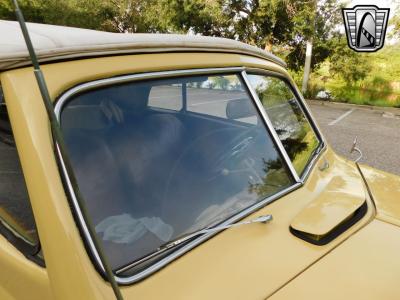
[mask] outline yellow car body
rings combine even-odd
[[[297,188],[244,218],[248,221],[260,215],[272,214],[274,219],[267,225],[257,224],[224,230],[140,281],[119,286],[124,299],[378,299],[400,299],[400,259],[400,178],[353,162],[336,155],[327,144],[311,165],[309,174]],[[32,68],[28,65],[1,71],[1,82],[39,235],[45,263],[45,268],[28,259],[4,237],[0,235],[0,299],[113,299],[114,295],[109,284],[96,268],[88,252],[75,220],[58,165],[48,119]],[[42,68],[52,99],[56,99],[71,88],[83,83],[122,75],[179,70],[231,68],[255,69],[278,73],[294,85],[285,68],[272,61],[243,53],[193,51],[187,52],[146,53],[76,58],[42,64]],[[352,217],[352,213],[365,201],[366,211],[355,223],[324,245],[312,244],[296,236],[293,231],[308,231],[316,241],[341,222]]]

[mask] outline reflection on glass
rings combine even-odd
[[[0,103],[0,221],[9,229],[19,237],[29,244],[34,245],[38,244],[38,237],[34,218],[26,185],[12,131],[6,107],[4,103]]]
[[[103,239],[106,252],[115,270],[155,251],[162,245],[183,235],[223,221],[265,198],[293,184],[292,179],[283,165],[281,156],[275,147],[241,81],[237,75],[222,75],[218,76],[201,76],[128,83],[85,92],[71,99],[64,107],[61,114],[61,124],[74,172],[99,236]]]
[[[298,174],[302,174],[308,162],[317,148],[318,148],[319,142],[306,117],[301,109],[299,104],[288,85],[281,79],[274,77],[258,75],[248,75],[251,84],[255,90],[263,105],[282,143]]]

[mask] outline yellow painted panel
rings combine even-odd
[[[365,193],[360,175],[354,164],[337,156],[329,149],[322,154],[331,167],[321,172],[317,167],[312,171],[305,185],[301,188],[267,206],[248,218],[270,213],[275,217],[269,225],[257,224],[230,229],[212,238],[146,279],[127,287],[121,287],[125,299],[261,299],[272,293],[317,260],[334,248],[373,218],[374,210],[370,202],[367,215],[350,229],[326,246],[314,246],[295,237],[289,232],[289,225],[295,216],[323,193],[327,187],[357,197],[363,197]],[[54,155],[48,121],[31,68],[25,68],[2,73],[1,79],[21,160],[44,253],[51,288],[56,299],[112,299],[112,291],[94,268],[85,248],[71,212],[61,180]],[[152,54],[101,58],[44,65],[43,69],[53,98],[78,83],[112,76],[142,72],[192,68],[243,66],[264,68],[287,74],[282,68],[260,59],[232,54],[177,53],[173,54]]]
[[[380,171],[364,165],[361,165],[361,169],[371,191],[375,204],[377,208],[377,218],[396,224],[400,226],[400,177],[383,171]]]
[[[234,54],[188,53],[171,53],[169,54],[149,54],[107,57],[65,62],[43,65],[42,68],[52,99],[54,99],[67,89],[84,82],[120,75],[186,69],[237,67],[244,66],[258,68],[267,68],[273,71],[287,74],[284,68],[265,60],[253,57]],[[25,90],[27,94],[39,93],[33,74],[32,68],[24,68],[6,72],[16,76],[25,81]]]
[[[335,155],[329,150],[324,155],[330,164],[330,168],[322,172],[317,169],[312,173],[305,187],[290,194],[262,209],[251,217],[266,214],[272,214],[274,219],[270,224],[240,227],[228,230],[196,248],[173,263],[145,280],[127,289],[126,294],[135,299],[145,298],[156,299],[162,295],[167,299],[263,299],[274,292],[290,280],[351,235],[373,218],[374,212],[370,202],[368,214],[358,223],[338,238],[324,246],[314,246],[295,237],[288,231],[290,223],[297,213],[318,197],[332,181],[336,182],[336,188],[342,191],[347,190],[351,194],[365,195],[364,190],[360,188],[361,180],[354,165]],[[349,180],[342,180],[345,176]]]
[[[377,220],[368,225],[337,248],[295,279],[269,299],[274,300],[284,300],[295,299],[299,300],[320,299],[328,300],[349,299],[378,300],[376,299],[395,300],[400,299],[400,287],[399,283],[400,273],[400,262],[398,258],[400,251],[400,227]]]
[[[341,178],[334,178],[326,187],[326,188],[321,195],[300,212],[293,220],[291,224],[292,228],[299,231],[320,237],[325,235],[332,231],[337,226],[347,219],[352,216],[357,209],[360,208],[365,201],[365,196],[361,194],[352,194],[345,190],[342,191],[337,188],[337,181],[341,181]],[[363,188],[361,182],[358,184],[361,191]]]
[[[29,81],[10,80],[11,73],[2,73],[1,78],[2,87],[5,97],[19,155],[27,186],[44,255],[50,285],[55,299],[76,299],[78,294],[84,299],[106,299],[112,297],[112,291],[105,285],[103,280],[94,269],[87,255],[78,230],[76,226],[64,191],[53,151],[48,119],[38,91],[35,87],[34,76],[29,73],[24,76],[31,77]],[[24,289],[25,297],[29,299],[31,293],[28,289]]]
[[[0,300],[15,299],[24,299],[41,300],[52,299],[52,294],[46,270],[25,258],[21,252],[20,252],[0,234]]]

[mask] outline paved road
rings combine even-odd
[[[314,116],[317,120],[320,127],[329,144],[340,154],[349,158],[354,158],[355,155],[350,155],[349,150],[355,137],[358,136],[358,144],[364,155],[360,162],[388,172],[400,175],[400,109],[387,112],[380,110],[373,110],[366,108],[358,108],[357,106],[330,104],[322,105],[318,102],[309,101],[309,105]]]
[[[329,143],[338,153],[346,157],[353,159],[357,157],[356,155],[350,155],[349,151],[356,136],[358,137],[358,144],[364,155],[360,162],[388,172],[400,175],[400,109],[392,110],[389,113],[384,110],[375,110],[358,106],[323,102],[319,101],[310,101],[309,104],[313,114]],[[221,93],[217,90],[207,90],[208,99],[204,99],[204,91],[196,89],[189,88],[188,107],[189,110],[201,113],[209,113],[221,117],[226,117],[226,102],[234,98],[240,98],[241,94]],[[150,105],[179,110],[182,102],[180,89],[175,87],[169,87],[161,86],[150,93]],[[172,98],[177,102],[171,102]],[[213,94],[216,97],[209,97]]]
[[[337,153],[349,158],[353,159],[357,157],[356,155],[350,155],[349,151],[356,136],[358,137],[358,146],[363,152],[363,157],[360,162],[388,172],[400,175],[400,109],[392,110],[388,112],[385,110],[374,110],[359,106],[330,103],[318,101],[309,101],[310,107],[330,145],[335,149]],[[221,117],[226,117],[226,104],[230,100],[243,97],[243,93],[234,92],[226,93],[222,93],[217,90],[207,90],[192,88],[188,88],[188,110],[200,113],[206,113]],[[161,86],[151,91],[149,103],[153,106],[178,110],[182,107],[181,92],[179,87]],[[205,92],[208,97],[204,97]]]

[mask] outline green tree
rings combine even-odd
[[[344,4],[340,1],[334,0],[319,0],[317,3],[317,11],[312,11],[312,1],[306,1],[297,8],[297,12],[293,21],[296,25],[293,30],[292,37],[288,43],[290,45],[291,51],[287,56],[286,60],[290,69],[297,71],[303,67],[305,58],[306,42],[312,35],[313,39],[313,51],[311,61],[311,69],[314,70],[327,58],[333,53],[332,48],[333,47],[332,42],[338,35],[338,25],[342,23],[341,8]],[[313,22],[315,23],[314,28],[309,25]]]
[[[20,0],[19,3],[20,7],[24,14],[26,20],[32,22],[44,23],[44,19],[42,15],[42,10],[41,5],[39,0]],[[15,20],[15,15],[13,6],[12,1],[8,0],[0,0],[0,19],[7,20]]]
[[[102,11],[106,13],[107,18],[102,24],[103,29],[109,31],[128,33],[145,33],[166,32],[167,28],[164,25],[163,17],[165,17],[161,9],[161,4],[160,0],[149,0],[145,1],[141,0],[103,0],[102,7]]]
[[[128,33],[149,32],[189,33],[232,38],[269,50],[284,58],[291,69],[298,70],[304,66],[306,41],[313,37],[313,53],[311,63],[312,68],[316,66],[332,53],[330,45],[330,40],[341,21],[340,12],[337,0],[318,0],[317,11],[315,11],[315,0],[158,0],[19,0],[22,9],[27,21],[60,25],[74,26],[78,27]],[[0,0],[0,18],[15,20],[10,0]],[[314,30],[310,24],[315,24]]]
[[[108,4],[106,0],[23,0],[19,0],[20,7],[27,22],[45,23],[48,24],[69,26],[93,29],[103,29],[103,23],[110,18]],[[15,20],[15,16],[14,9],[10,0],[0,0],[0,19]]]
[[[229,14],[224,0],[158,0],[157,8],[156,10],[159,14],[159,27],[168,32],[186,33],[203,34],[201,35],[224,37],[233,37],[233,33],[230,29],[231,21],[229,18]]]
[[[330,65],[329,70],[332,75],[342,78],[346,83],[347,86],[352,86],[358,81],[364,79],[372,69],[370,58],[367,54],[363,53],[356,52],[349,48],[347,44],[346,36],[339,36],[331,43],[333,47],[333,53],[330,58]]]
[[[390,25],[393,25],[394,27],[392,31],[392,36],[395,38],[400,39],[400,5],[399,3],[394,12],[394,16],[392,18],[390,22]]]

